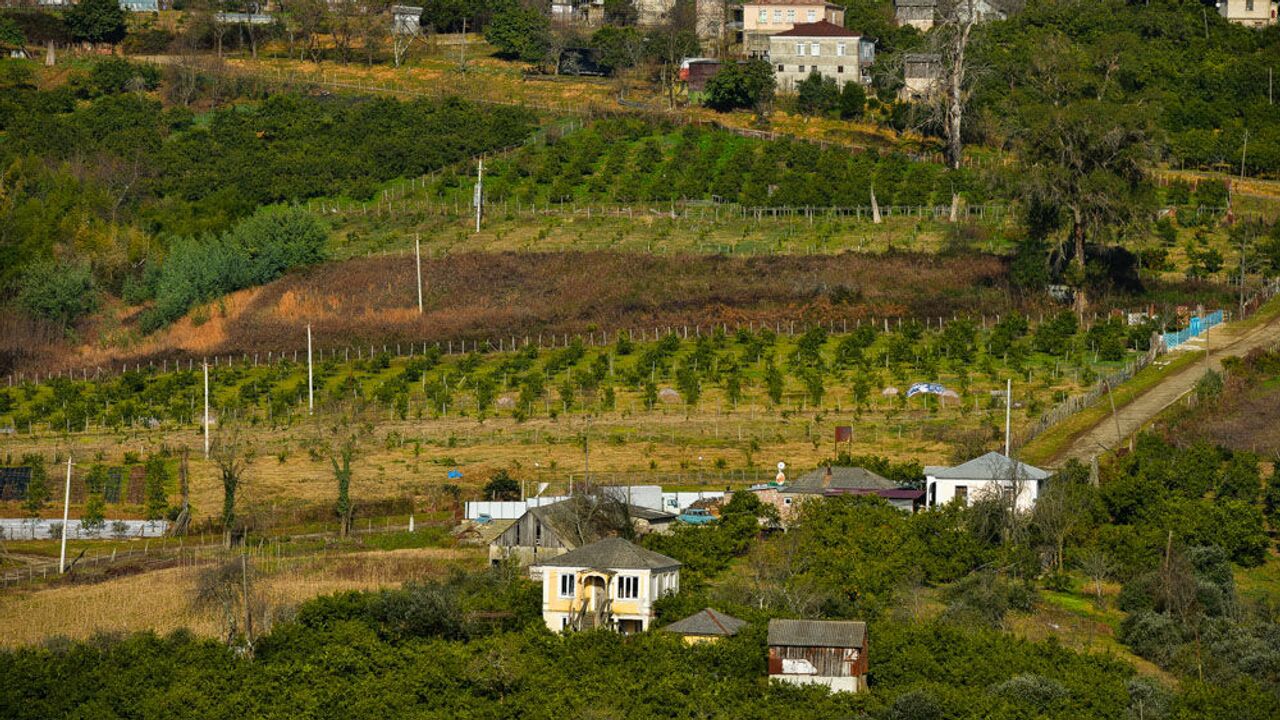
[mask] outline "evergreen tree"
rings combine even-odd
[[[154,455],[145,462],[144,474],[145,516],[147,520],[157,520],[163,517],[168,504],[168,500],[166,488],[169,480],[168,472],[164,461],[161,457]]]
[[[77,40],[93,43],[105,42],[113,45],[124,39],[126,32],[126,11],[117,0],[81,0],[64,12],[64,21],[73,38]]]

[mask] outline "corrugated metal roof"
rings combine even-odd
[[[707,608],[695,614],[666,626],[662,630],[685,635],[718,636],[731,636],[736,635],[739,629],[746,625],[746,621],[721,613],[711,608]]]
[[[957,466],[952,467],[938,466],[927,466],[923,469],[926,475],[939,479],[968,480],[1009,480],[1016,470],[1020,478],[1028,480],[1044,480],[1051,476],[1048,471],[1013,460],[997,452],[993,451]]]
[[[611,537],[576,549],[547,561],[540,562],[539,566],[570,567],[583,567],[597,569],[649,569],[654,570],[678,568],[681,564],[679,561],[636,545],[622,538]]]
[[[768,646],[863,648],[866,636],[866,623],[859,621],[831,621],[775,619],[768,623]]]

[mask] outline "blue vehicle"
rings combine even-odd
[[[718,519],[714,516],[708,510],[700,508],[689,508],[682,512],[676,519],[680,522],[692,525],[706,525],[715,523]]]

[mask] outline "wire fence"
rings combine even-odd
[[[1002,314],[976,315],[954,313],[950,319],[943,316],[866,316],[852,312],[848,317],[817,321],[807,318],[701,324],[638,326],[627,329],[590,331],[583,333],[541,333],[429,341],[358,344],[313,348],[313,363],[360,361],[380,357],[407,359],[437,352],[446,356],[512,352],[530,347],[546,350],[561,349],[579,343],[588,347],[604,347],[617,343],[620,336],[634,342],[654,342],[671,335],[686,340],[706,335],[768,332],[790,338],[820,326],[832,334],[845,334],[866,325],[886,333],[903,328],[904,324],[918,323],[927,331],[942,331],[949,323],[963,320],[984,331],[1002,321]],[[119,376],[129,372],[160,373],[198,370],[207,362],[211,369],[223,367],[254,367],[306,362],[305,326],[299,326],[297,344],[277,350],[246,351],[182,357],[158,357],[81,367],[46,371],[15,371],[6,377],[7,388],[28,383],[36,385],[54,380],[84,381]],[[1111,314],[1094,312],[1084,323],[1085,330]],[[1042,312],[1030,321],[1033,328],[1046,320]]]

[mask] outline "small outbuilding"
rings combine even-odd
[[[741,628],[746,625],[746,621],[724,614],[711,608],[705,609],[662,628],[663,631],[681,635],[687,644],[694,644],[717,641],[722,638],[736,635]]]
[[[775,619],[768,623],[768,669],[770,680],[800,685],[809,684],[824,685],[836,692],[860,692],[866,689],[866,678],[868,670],[866,622],[857,621],[830,621]]]

